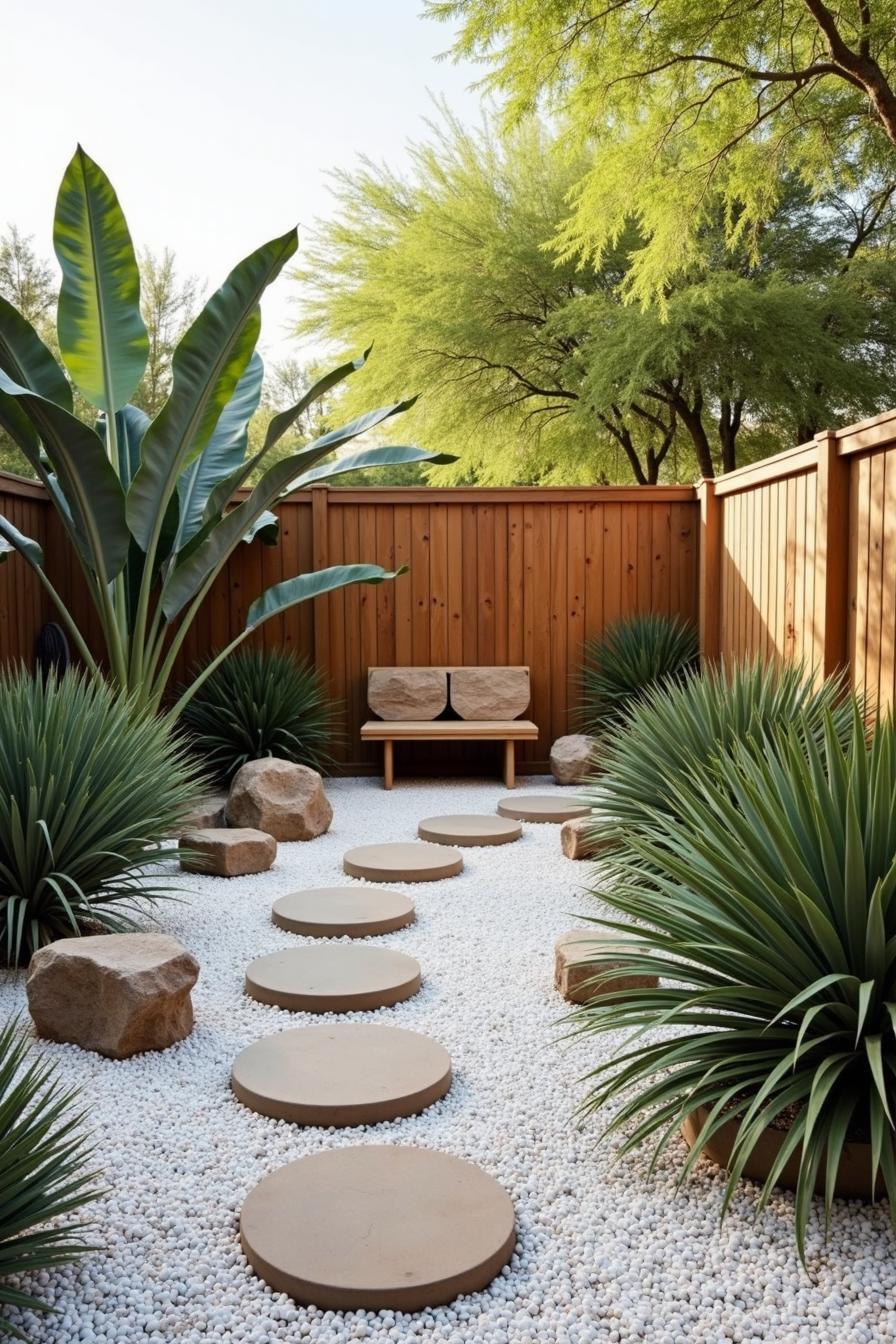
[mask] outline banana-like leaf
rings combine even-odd
[[[308,408],[328,391],[351,374],[364,366],[372,347],[368,347],[361,356],[338,367],[324,375],[291,407],[275,415],[269,423],[262,450],[262,454],[275,444],[282,436]]]
[[[150,423],[150,418],[143,410],[135,406],[128,404],[115,413],[116,432],[118,459],[118,473],[125,492],[139,467],[142,440]],[[101,438],[106,442],[106,426],[104,417],[97,421],[97,431]]]
[[[249,544],[258,537],[264,545],[272,546],[277,544],[279,533],[279,518],[272,511],[265,511],[252,525],[242,537],[243,543]]]
[[[54,225],[54,246],[63,274],[58,313],[58,334],[63,357],[71,376],[88,401],[110,414],[127,404],[145,370],[148,353],[148,335],[139,308],[140,290],[139,271],[129,230],[115,192],[104,172],[79,146],[65,172],[58,195]]]
[[[0,295],[0,367],[15,381],[71,412],[73,406],[71,389],[63,370],[31,324],[12,304]]]
[[[107,456],[103,442],[95,432],[60,406],[19,385],[0,370],[0,392],[17,399],[40,438],[66,500],[74,529],[80,534],[89,550],[92,566],[103,581],[109,581],[121,572],[126,560],[130,540],[125,517],[125,499],[121,484]]]
[[[303,473],[291,484],[290,489],[299,489],[319,481],[364,468],[400,465],[422,461],[428,461],[436,465],[445,465],[456,460],[455,456],[448,454],[433,455],[418,447],[407,445],[382,445],[329,462]]]
[[[296,250],[298,238],[294,229],[282,237],[269,242],[238,264],[218,291],[210,299],[178,345],[173,358],[171,395],[143,439],[142,464],[128,494],[128,521],[134,536],[145,550],[150,544],[160,515],[181,474],[206,446],[249,363],[260,328],[258,305],[261,295]]]
[[[20,553],[32,567],[43,567],[44,558],[42,549],[38,542],[20,532],[8,519],[0,514],[0,562],[4,561],[11,553],[16,552]]]
[[[180,524],[174,547],[178,551],[202,526],[205,507],[212,489],[222,480],[230,476],[244,461],[248,440],[248,425],[257,408],[261,394],[264,369],[260,355],[256,352],[252,357],[230,400],[222,412],[210,440],[200,455],[179,478],[177,487],[180,500]]]
[[[334,447],[405,409],[411,403],[403,402],[380,408],[361,417],[350,425],[322,437],[299,452],[271,466],[247,498],[216,523],[208,524],[210,531],[204,539],[173,572],[166,581],[162,597],[162,613],[170,621],[197,593],[209,574],[216,570],[260,516],[284,494],[300,472],[331,452]],[[418,460],[427,460],[423,450],[416,450],[422,454]]]
[[[387,571],[380,566],[371,564],[350,564],[331,567],[305,575],[301,575],[274,585],[251,604],[247,616],[246,628],[251,631],[268,619],[297,604],[356,583],[367,583],[376,584],[396,578],[407,571],[407,566],[394,571]]]

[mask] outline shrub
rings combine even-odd
[[[95,1172],[86,1170],[91,1148],[82,1126],[82,1115],[74,1109],[77,1093],[61,1086],[53,1062],[32,1058],[32,1048],[12,1020],[0,1030],[0,1304],[45,1312],[48,1308],[28,1292],[9,1285],[9,1276],[32,1273],[72,1261],[95,1248],[82,1239],[88,1224],[66,1218],[99,1196]],[[3,1321],[2,1331],[24,1341],[28,1337],[16,1326]]]
[[[699,650],[697,634],[693,626],[676,617],[648,613],[617,622],[585,645],[581,676],[582,701],[579,720],[584,731],[598,735],[626,720],[635,706],[651,688],[680,677],[696,664]]]
[[[790,1120],[787,1137],[760,1195],[763,1207],[788,1156],[798,1159],[795,1216],[798,1251],[804,1257],[806,1222],[817,1177],[822,1176],[828,1217],[844,1141],[861,1135],[871,1139],[871,1179],[881,1178],[892,1205],[896,1192],[896,1040],[896,733],[892,719],[879,724],[867,742],[859,705],[854,702],[852,730],[845,745],[828,710],[821,743],[805,715],[760,743],[744,744],[719,761],[718,779],[696,784],[681,800],[682,823],[658,813],[652,832],[635,837],[617,867],[616,881],[600,895],[614,913],[639,922],[637,927],[605,916],[594,921],[631,940],[614,959],[633,974],[662,976],[660,988],[631,990],[584,1007],[576,1015],[582,1033],[633,1032],[622,1052],[595,1067],[584,1111],[617,1106],[606,1134],[635,1123],[622,1144],[623,1153],[649,1142],[655,1163],[688,1114],[704,1106],[709,1115],[681,1175],[686,1178],[702,1146],[727,1120],[740,1119],[722,1208],[727,1208],[750,1152],[768,1125],[780,1115]],[[655,868],[654,883],[642,882],[638,856]],[[653,1028],[664,1028],[661,1039],[644,1035]]]
[[[248,761],[271,755],[321,770],[329,760],[337,709],[325,692],[320,674],[308,662],[279,651],[240,650],[217,667],[184,710],[181,720],[193,750],[201,757],[204,768],[222,783],[229,783],[236,771]]]
[[[634,708],[627,723],[603,745],[600,782],[585,790],[594,809],[594,825],[606,840],[615,832],[622,844],[634,828],[649,827],[657,812],[681,820],[681,798],[693,780],[706,779],[719,758],[745,739],[760,740],[772,729],[798,721],[819,743],[823,738],[826,715],[829,711],[839,740],[848,741],[853,725],[853,705],[841,678],[832,677],[815,689],[802,666],[787,664],[780,667],[756,661],[718,668],[708,667],[674,684],[651,688]]]
[[[147,880],[146,867],[159,857],[155,845],[172,830],[197,796],[197,773],[173,742],[168,726],[148,712],[139,712],[102,682],[71,673],[34,678],[23,670],[0,672],[0,949],[11,965],[26,961],[39,945],[98,926],[112,931],[134,927],[127,912],[142,900],[155,901],[163,892]]]

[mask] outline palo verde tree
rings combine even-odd
[[[363,356],[324,375],[296,403],[270,420],[259,452],[247,456],[247,425],[260,399],[263,367],[255,348],[260,332],[259,298],[297,250],[295,228],[263,245],[238,264],[189,326],[173,354],[170,394],[153,420],[129,401],[145,372],[149,341],[140,309],[139,271],[128,227],[109,179],[79,146],[63,178],[55,210],[54,243],[62,274],[58,313],[58,343],[65,371],[31,324],[11,303],[0,299],[0,423],[20,448],[55,503],[96,609],[104,641],[102,669],[45,570],[40,546],[0,517],[0,558],[14,550],[30,565],[56,606],[83,661],[94,674],[104,673],[140,707],[159,708],[183,639],[213,583],[236,547],[277,533],[272,506],[289,490],[359,467],[432,459],[419,447],[379,446],[334,459],[338,449],[408,407],[398,400],[318,437],[266,468],[249,493],[231,508],[234,493],[312,404],[363,363]],[[246,627],[211,661],[173,707],[175,715],[223,658],[265,620],[306,599],[357,582],[377,583],[396,576],[379,566],[358,563],[289,578],[262,593],[249,607]],[[99,416],[91,424],[73,414],[72,383]]]
[[[861,178],[879,169],[889,181],[896,173],[896,0],[848,0],[834,7],[821,0],[660,0],[646,7],[631,0],[428,0],[428,13],[459,27],[454,52],[485,65],[484,86],[504,97],[511,119],[539,107],[562,113],[567,145],[594,142],[596,153],[575,188],[572,212],[559,234],[562,252],[601,257],[634,217],[646,239],[627,278],[632,293],[647,301],[662,296],[670,277],[706,261],[706,224],[721,199],[730,243],[745,236],[753,242],[780,199],[781,182],[789,171],[822,193],[840,183],[845,167],[857,168]]]
[[[404,175],[366,163],[336,179],[337,211],[318,228],[299,276],[305,305],[301,329],[348,349],[373,339],[378,355],[347,395],[350,406],[362,396],[391,397],[411,368],[427,391],[411,415],[429,443],[458,453],[450,478],[490,482],[690,479],[735,466],[746,437],[748,453],[774,451],[836,419],[875,413],[896,395],[892,198],[872,182],[850,197],[814,202],[799,181],[785,184],[780,204],[762,231],[756,255],[726,246],[724,214],[718,209],[706,226],[705,259],[667,285],[663,306],[626,303],[625,284],[644,240],[632,223],[599,263],[558,259],[549,244],[566,215],[568,191],[591,158],[587,148],[571,163],[554,137],[532,119],[503,134],[492,126],[471,132],[448,114],[425,143],[412,146],[410,170]]]

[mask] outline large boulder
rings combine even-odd
[[[230,826],[252,828],[262,831],[280,841],[308,841],[326,832],[332,821],[333,811],[324,791],[321,775],[308,767],[276,758],[265,758],[249,762],[238,771],[232,782],[226,808],[227,821]]]
[[[183,870],[209,876],[230,877],[250,875],[267,871],[273,864],[277,851],[277,843],[273,836],[260,830],[242,827],[231,828],[221,827],[200,829],[186,832],[181,836],[179,846],[180,863]]]
[[[572,785],[582,783],[594,770],[593,755],[595,747],[594,738],[581,734],[563,735],[555,741],[550,751],[550,766],[555,782],[560,785]]]
[[[191,990],[198,977],[199,964],[179,941],[165,934],[125,933],[62,939],[36,951],[30,961],[26,985],[29,1009],[39,1036],[53,1041],[71,1043],[117,1060],[147,1051],[162,1050],[190,1035],[193,1024]]]
[[[450,704],[460,718],[468,721],[511,720],[519,716],[527,709],[530,699],[529,669],[525,667],[464,667],[452,669],[450,676]]]
[[[597,987],[589,982],[598,974],[611,969],[619,963],[613,955],[625,941],[620,936],[594,929],[576,928],[562,935],[556,942],[554,984],[564,999],[576,1003],[587,1003],[599,998],[607,999],[622,991],[634,988],[655,987],[658,982],[656,976],[632,976],[626,971]]]
[[[448,699],[447,671],[443,668],[426,668],[400,667],[396,668],[371,668],[368,673],[368,706],[378,717],[386,721],[429,721],[435,719],[446,707]]]

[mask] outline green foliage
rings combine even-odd
[[[34,1051],[14,1019],[0,1029],[0,1303],[27,1311],[49,1311],[39,1299],[9,1283],[10,1276],[31,1274],[73,1261],[96,1248],[83,1240],[88,1224],[69,1216],[98,1197],[97,1174],[86,1167],[92,1150],[83,1127],[83,1113],[75,1109],[78,1093],[61,1085],[54,1062],[34,1057]],[[0,1325],[1,1331],[23,1341],[29,1338],[19,1328],[4,1320]]]
[[[658,988],[636,988],[594,1001],[575,1015],[581,1033],[632,1033],[621,1051],[592,1070],[585,1112],[615,1107],[606,1134],[626,1130],[623,1153],[648,1143],[654,1151],[651,1169],[689,1114],[704,1106],[709,1114],[680,1178],[687,1177],[705,1141],[730,1119],[741,1121],[726,1186],[726,1209],[751,1151],[769,1124],[781,1114],[793,1117],[779,1155],[761,1192],[760,1207],[766,1204],[783,1164],[792,1154],[800,1162],[794,1212],[798,1250],[804,1257],[806,1227],[816,1179],[822,1179],[828,1216],[843,1142],[860,1136],[871,1143],[871,1180],[879,1175],[892,1205],[896,1197],[896,1044],[896,809],[896,728],[891,718],[877,726],[869,744],[858,704],[846,745],[828,713],[821,744],[806,717],[720,757],[709,779],[697,780],[680,802],[681,819],[657,813],[649,832],[638,833],[600,898],[618,917],[594,920],[626,938],[613,957],[617,970],[596,968],[595,985],[622,973],[662,978]],[[655,874],[652,883],[642,881],[645,861]]]
[[[648,613],[615,622],[585,645],[581,670],[581,704],[579,713],[583,731],[594,734],[605,734],[628,720],[638,704],[655,688],[682,678],[695,664],[699,655],[698,637],[694,627],[677,617]]]
[[[410,169],[403,174],[367,163],[336,177],[336,214],[317,229],[298,275],[304,304],[300,330],[348,349],[373,340],[378,355],[346,393],[349,411],[365,397],[395,396],[411,369],[425,393],[409,415],[414,429],[432,445],[459,454],[455,467],[438,479],[492,484],[683,480],[736,466],[739,453],[771,452],[810,436],[826,425],[879,412],[896,396],[896,268],[891,258],[892,210],[888,196],[877,201],[873,183],[858,182],[848,200],[830,194],[821,204],[793,177],[786,180],[755,249],[725,247],[725,211],[717,205],[705,224],[705,255],[664,288],[663,304],[642,308],[624,300],[645,239],[636,217],[628,221],[598,258],[558,257],[550,243],[568,215],[570,192],[594,159],[587,143],[568,151],[560,137],[530,118],[504,133],[488,123],[473,132],[445,113],[426,142],[410,146]]]
[[[203,765],[221,784],[229,784],[236,771],[249,760],[272,756],[323,770],[329,761],[336,723],[336,706],[327,695],[320,673],[309,663],[282,651],[240,650],[218,667],[184,709],[181,721],[191,747]]]
[[[605,840],[615,834],[623,848],[632,834],[649,833],[658,815],[670,823],[683,823],[682,799],[711,776],[720,758],[731,754],[741,742],[761,743],[770,732],[793,723],[803,725],[819,743],[829,716],[839,741],[847,741],[853,729],[853,701],[844,694],[843,679],[831,676],[815,689],[803,666],[791,664],[778,665],[756,661],[717,667],[709,666],[678,681],[648,689],[619,731],[608,737],[601,750],[601,777],[586,792],[594,810],[594,824]]]
[[[57,205],[54,242],[63,273],[57,339],[68,376],[32,324],[16,307],[0,297],[0,425],[15,442],[53,499],[96,608],[106,664],[100,669],[67,607],[45,573],[40,549],[0,518],[0,559],[12,546],[32,568],[56,606],[85,665],[96,675],[105,674],[139,707],[159,708],[175,662],[196,613],[231,554],[242,544],[277,541],[273,506],[290,490],[356,469],[433,460],[433,455],[413,446],[382,446],[334,458],[347,443],[383,424],[411,403],[394,401],[315,438],[268,465],[266,457],[317,400],[364,363],[364,356],[324,375],[292,405],[270,419],[259,451],[248,458],[248,424],[259,402],[263,369],[255,348],[260,332],[260,299],[298,248],[294,229],[260,247],[238,264],[181,337],[171,359],[170,392],[153,420],[127,400],[143,382],[151,347],[140,309],[139,269],[127,225],[108,177],[79,147],[64,176]],[[251,603],[245,627],[218,656],[219,662],[267,618],[309,598],[356,582],[377,583],[396,576],[375,565],[353,565],[287,579]],[[79,419],[69,376],[86,400],[105,414]],[[231,496],[259,467],[254,488],[232,509]],[[180,698],[175,714],[195,691],[196,682]]]
[[[146,871],[158,858],[158,843],[173,831],[198,794],[198,773],[172,741],[169,725],[149,712],[140,712],[103,682],[74,673],[42,680],[22,670],[0,671],[0,956],[10,964],[26,964],[33,950],[58,938],[73,935],[97,925],[114,932],[132,927],[130,913],[144,901],[154,902],[164,891]]]
[[[820,193],[834,186],[848,190],[868,174],[878,177],[882,193],[891,194],[896,140],[896,71],[892,35],[896,22],[895,0],[839,8],[796,0],[761,0],[751,5],[720,6],[712,0],[660,0],[646,9],[635,0],[608,4],[576,0],[429,0],[427,11],[459,28],[454,51],[486,64],[485,86],[506,98],[511,121],[538,107],[563,116],[563,141],[573,154],[590,141],[595,151],[573,194],[571,216],[559,235],[563,255],[602,256],[634,218],[646,238],[628,281],[629,293],[642,300],[661,299],[670,280],[705,262],[710,245],[706,228],[719,206],[724,210],[727,244],[754,247],[781,197],[782,182],[791,173]]]

